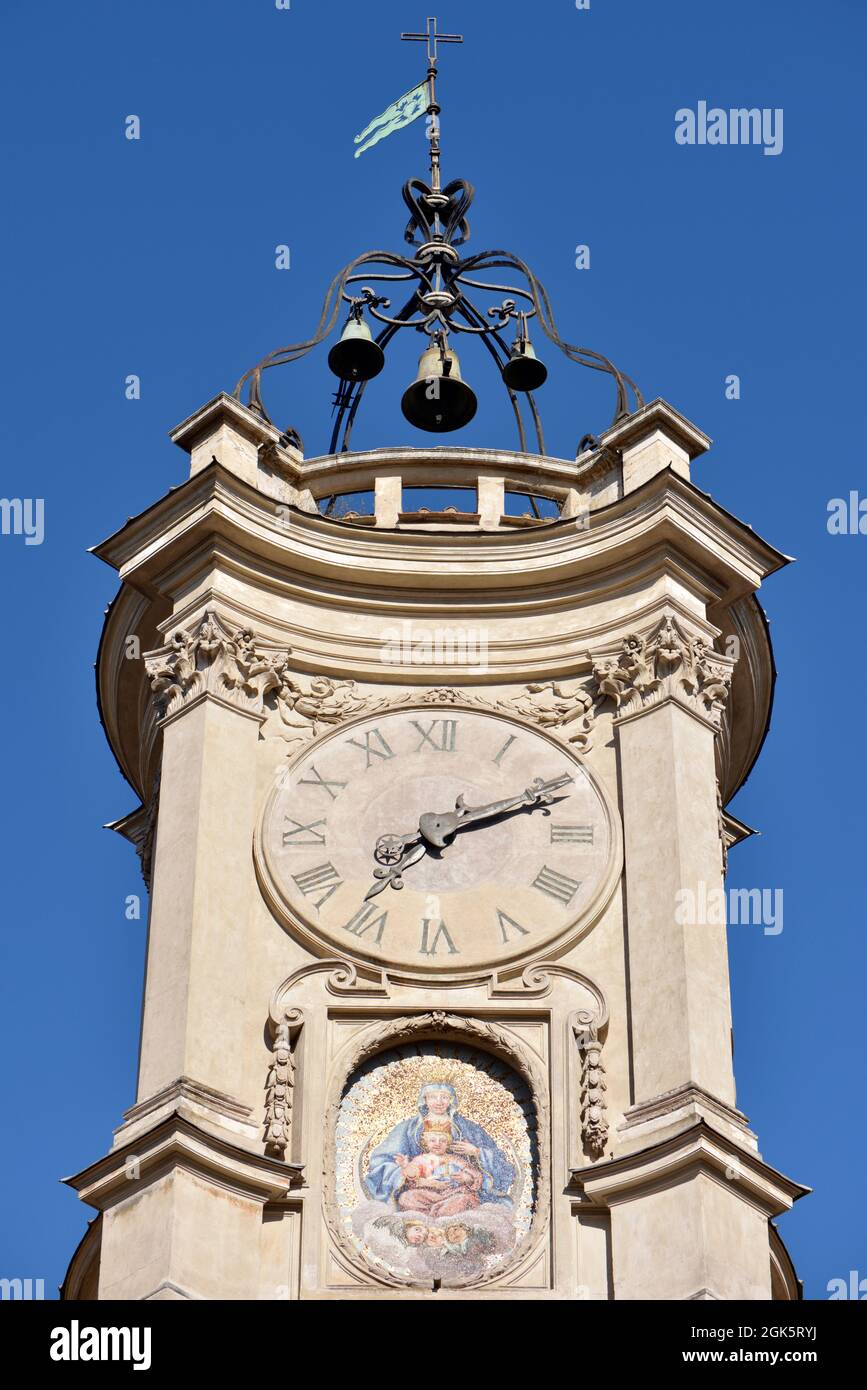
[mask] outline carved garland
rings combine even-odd
[[[524,1260],[530,1250],[537,1246],[548,1225],[550,1208],[549,1109],[545,1077],[529,1052],[498,1025],[441,1011],[434,1011],[376,1024],[352,1041],[350,1054],[341,1059],[339,1070],[332,1083],[325,1121],[327,1138],[323,1176],[323,1196],[326,1219],[334,1242],[354,1268],[361,1271],[369,1282],[398,1287],[428,1287],[425,1282],[373,1269],[360,1261],[355,1249],[345,1236],[337,1212],[335,1185],[336,1162],[335,1137],[343,1094],[347,1081],[361,1064],[378,1053],[405,1042],[430,1040],[445,1035],[471,1040],[482,1048],[499,1056],[522,1075],[529,1086],[536,1117],[539,1159],[537,1177],[536,1206],[532,1227],[511,1258],[496,1270],[493,1278],[499,1281]],[[491,1282],[490,1275],[459,1285],[463,1289],[472,1289]]]
[[[602,1057],[603,1044],[599,1036],[598,1019],[586,1012],[580,1012],[574,1019],[572,1025],[582,1063],[580,1104],[581,1136],[584,1148],[594,1158],[602,1158],[608,1140],[609,1128],[607,1116],[605,1068]]]
[[[412,704],[456,705],[519,716],[540,728],[551,732],[581,753],[590,750],[598,708],[610,698],[618,714],[625,714],[670,697],[688,706],[719,728],[731,685],[734,660],[712,650],[703,637],[689,636],[670,613],[647,636],[628,635],[616,656],[600,660],[587,653],[592,669],[591,678],[530,683],[519,693],[506,699],[487,699],[478,694],[449,687],[435,687],[423,692],[409,691],[396,699],[360,693],[355,682],[316,675],[302,685],[282,669],[275,699],[282,735],[289,742],[313,741],[324,730],[359,714],[371,714]]]
[[[327,729],[354,717],[412,704],[459,705],[519,716],[586,753],[590,748],[598,709],[609,698],[620,715],[674,697],[719,728],[732,682],[734,659],[713,651],[702,636],[690,636],[670,613],[647,636],[627,635],[617,656],[601,659],[586,655],[593,668],[591,678],[531,683],[508,699],[491,700],[471,692],[443,686],[408,692],[396,699],[359,692],[356,682],[317,674],[300,681],[289,672],[289,650],[258,643],[250,629],[229,630],[215,612],[209,610],[196,628],[176,631],[167,647],[145,655],[146,668],[161,717],[167,717],[207,691],[253,714],[264,715],[266,698],[278,714],[280,735],[290,743],[312,741]]]
[[[265,1132],[265,1151],[275,1157],[283,1159],[290,1144],[295,1075],[295,1061],[293,1053],[293,1037],[297,1037],[303,1024],[303,1015],[298,1009],[287,1009],[279,1020],[272,1024],[272,1056],[266,1083]]]
[[[434,687],[422,692],[410,691],[395,699],[361,694],[354,680],[337,680],[324,676],[311,677],[304,686],[284,672],[275,699],[280,721],[280,734],[290,743],[312,741],[328,728],[360,714],[371,714],[417,704],[454,705],[521,716],[541,728],[551,730],[582,752],[590,748],[593,723],[594,699],[582,686],[580,681],[547,682],[528,685],[519,695],[505,700],[489,700],[477,694],[452,688]]]

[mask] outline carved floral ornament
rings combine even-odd
[[[624,641],[620,653],[614,659],[594,660],[593,678],[597,691],[597,706],[607,697],[613,701],[618,715],[625,715],[672,697],[703,716],[718,728],[728,699],[733,675],[734,659],[714,651],[701,636],[694,637],[687,634],[674,616],[666,615],[653,632],[644,637],[629,634]]]
[[[214,611],[208,611],[193,629],[175,631],[166,647],[145,655],[145,666],[158,711],[164,719],[206,693],[253,714],[263,714],[265,694],[281,688],[289,658],[288,650],[270,649],[258,644],[250,628],[230,630]]]
[[[311,742],[328,729],[356,716],[418,704],[459,705],[518,716],[585,752],[591,747],[595,721],[601,707],[609,700],[620,717],[671,697],[719,727],[731,687],[734,660],[711,649],[704,637],[690,635],[673,615],[667,614],[645,635],[629,634],[613,656],[586,655],[593,668],[590,677],[529,683],[516,696],[491,700],[471,690],[434,687],[393,698],[361,691],[354,680],[320,675],[301,677],[289,671],[290,650],[260,642],[248,628],[232,629],[211,610],[194,628],[176,630],[167,646],[145,656],[146,669],[160,716],[168,717],[206,692],[261,718],[275,710],[279,735],[290,744]]]
[[[374,713],[411,704],[458,705],[520,717],[586,753],[592,745],[594,725],[601,706],[610,700],[617,715],[629,714],[672,697],[719,727],[730,689],[734,660],[712,650],[703,637],[689,636],[673,616],[667,615],[645,636],[631,634],[624,639],[619,653],[602,659],[587,653],[593,669],[590,677],[529,683],[520,693],[505,699],[489,699],[471,690],[435,686],[423,692],[410,691],[396,699],[362,693],[354,681],[315,676],[302,683],[283,672],[275,701],[280,720],[280,733],[289,743],[310,742],[327,729],[357,715]]]

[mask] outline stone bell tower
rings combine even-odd
[[[766,1165],[735,1095],[725,923],[681,908],[720,895],[728,848],[748,831],[724,810],[757,756],[769,720],[774,664],[756,590],[786,559],[694,486],[689,469],[711,441],[663,399],[647,403],[609,360],[561,341],[544,288],[521,261],[505,262],[523,280],[491,314],[475,307],[486,266],[502,280],[503,253],[462,256],[472,189],[460,180],[440,188],[438,140],[431,182],[407,184],[413,256],[359,258],[342,272],[315,341],[333,332],[342,300],[349,318],[329,358],[339,378],[335,439],[327,456],[306,458],[297,432],[273,425],[261,398],[262,371],[308,351],[309,343],[273,354],[172,432],[191,462],[187,480],[95,549],[121,579],[98,653],[99,698],[108,740],[141,805],[113,826],[136,846],[151,894],[138,1089],[107,1154],[68,1182],[98,1215],[73,1258],[63,1291],[67,1299],[795,1299],[798,1282],[773,1222],[806,1190]],[[460,364],[483,337],[516,411],[520,450],[424,446],[351,451],[350,426],[392,336],[408,325],[428,335],[420,377],[403,402],[413,428],[445,433],[476,410]],[[576,361],[611,373],[617,398],[613,424],[565,460],[546,454],[533,393],[546,379],[527,326]],[[400,312],[369,287],[396,270],[412,284]],[[435,488],[450,488],[465,503],[435,511]],[[537,426],[536,450],[528,450],[523,417]]]

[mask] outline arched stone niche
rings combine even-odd
[[[547,1232],[550,1202],[547,1092],[542,1067],[505,1026],[445,1013],[429,1013],[382,1023],[364,1031],[341,1059],[331,1090],[324,1192],[328,1227],[343,1256],[374,1285],[472,1289],[502,1279],[534,1256]]]

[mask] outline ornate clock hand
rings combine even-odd
[[[398,890],[403,887],[402,875],[406,868],[415,863],[426,855],[428,851],[427,845],[423,843],[411,843],[406,849],[398,861],[393,863],[391,867],[375,869],[374,876],[377,881],[372,886],[363,900],[367,901],[381,893],[389,885]],[[381,837],[381,839],[397,839],[401,837]],[[417,840],[421,837],[407,837],[413,840]]]
[[[481,821],[489,820],[508,811],[522,807],[548,806],[553,798],[554,792],[565,786],[573,783],[573,779],[568,773],[545,782],[539,777],[522,793],[514,797],[476,808],[466,806],[463,794],[457,798],[455,811],[447,813],[426,813],[421,816],[419,823],[420,834],[428,843],[439,849],[444,848],[459,831]]]
[[[384,834],[378,838],[374,851],[374,857],[380,865],[391,866],[398,864],[407,848],[417,843],[421,837],[420,830],[405,836],[394,834]]]
[[[397,890],[403,888],[403,872],[426,855],[430,847],[441,849],[451,842],[458,831],[520,807],[547,807],[556,791],[573,783],[571,775],[565,774],[547,782],[538,777],[524,792],[514,797],[475,808],[466,806],[463,793],[457,798],[455,811],[448,813],[425,813],[420,818],[418,832],[405,836],[390,834],[379,836],[373,856],[383,867],[374,870],[375,882],[365,896],[366,902],[391,886]]]

